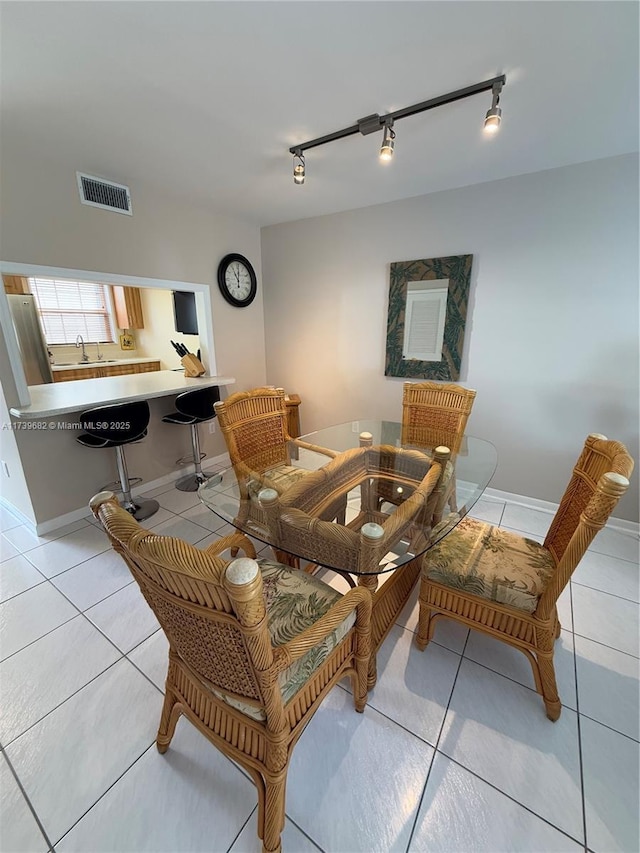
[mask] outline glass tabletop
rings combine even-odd
[[[497,465],[497,452],[492,442],[465,434],[453,453],[445,447],[406,445],[401,442],[402,424],[397,422],[367,419],[339,424],[293,439],[288,448],[288,456],[265,469],[263,460],[246,460],[204,483],[199,490],[199,497],[217,516],[248,535],[271,546],[277,552],[350,574],[378,574],[392,570],[420,555],[446,536],[472,508],[489,484]]]

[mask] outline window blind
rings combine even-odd
[[[82,336],[85,342],[95,342],[106,343],[115,341],[107,288],[103,283],[39,278],[29,278],[31,291],[35,297],[42,323],[47,344],[74,344],[78,335]]]

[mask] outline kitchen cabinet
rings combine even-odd
[[[159,371],[160,369],[160,361],[149,361],[140,363],[126,364],[110,364],[96,365],[91,367],[77,368],[73,368],[52,371],[54,382],[74,381],[77,380],[109,377]]]
[[[141,297],[139,288],[120,286],[113,285],[112,289],[116,314],[116,320],[117,326],[121,329],[140,329],[144,328],[144,320]]]
[[[30,292],[28,278],[21,276],[7,275],[3,275],[4,288],[7,294],[29,294]]]

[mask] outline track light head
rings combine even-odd
[[[491,108],[487,111],[484,122],[484,132],[492,134],[497,132],[500,126],[501,120],[501,109],[498,105],[502,88],[502,82],[497,82],[492,89],[492,103]]]
[[[498,107],[493,107],[487,111],[484,123],[484,131],[487,133],[494,133],[498,131],[501,121],[501,109]]]
[[[395,133],[392,128],[393,124],[392,120],[385,123],[383,139],[379,155],[381,161],[388,162],[392,159],[394,151],[394,147]]]
[[[297,149],[294,153],[293,179],[295,184],[298,185],[304,184],[305,178],[305,160],[301,149]]]

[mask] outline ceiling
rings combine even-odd
[[[634,2],[401,2],[237,2],[2,2],[1,102],[3,143],[51,160],[131,186],[134,210],[137,181],[261,226],[345,210],[638,150],[638,4]],[[491,138],[482,134],[482,121],[492,99],[485,93],[396,122],[396,157],[385,166],[377,160],[381,134],[351,136],[308,151],[305,186],[293,185],[290,146],[347,127],[368,114],[389,112],[504,73],[508,79],[501,98],[503,117],[501,132]]]

